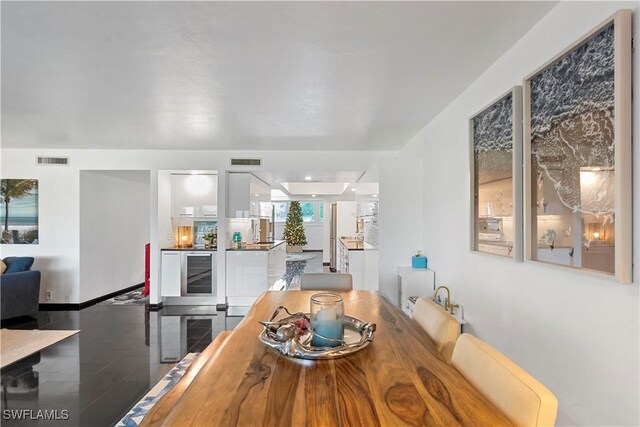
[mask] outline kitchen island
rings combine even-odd
[[[284,241],[275,241],[270,243],[247,243],[244,247],[227,249],[226,258],[226,294],[228,306],[251,306],[260,295],[272,287],[274,283],[283,277],[286,269],[286,246]]]
[[[378,290],[378,252],[377,248],[359,239],[342,237],[339,239],[338,262],[338,270],[342,273],[348,273],[352,275],[353,285],[353,290],[369,290],[374,291]]]

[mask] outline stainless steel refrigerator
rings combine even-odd
[[[332,203],[330,207],[330,265],[330,271],[335,272],[337,268],[337,203]]]

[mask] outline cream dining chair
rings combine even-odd
[[[506,357],[479,339],[469,334],[462,334],[456,343],[451,363],[478,391],[516,425],[521,426],[553,426],[557,415],[558,401],[550,390]]]
[[[353,287],[351,274],[341,273],[304,273],[301,275],[300,284],[301,290],[330,290],[343,291],[352,290]]]
[[[460,328],[458,322],[442,307],[429,298],[423,297],[417,300],[413,313],[413,319],[424,329],[434,342],[438,351],[439,351],[448,363],[451,359],[451,356],[453,352],[456,341],[459,335]]]

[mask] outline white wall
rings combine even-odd
[[[561,2],[422,131],[405,150],[408,156],[424,151],[424,244],[431,268],[436,270],[438,283],[451,287],[454,298],[463,304],[469,325],[465,328],[504,353],[550,388],[559,399],[558,425],[639,425],[639,323],[639,283],[637,266],[633,284],[618,284],[615,279],[532,262],[518,263],[498,257],[468,252],[469,203],[468,118],[497,96],[522,82],[522,78],[576,40],[620,8],[634,8],[634,34],[640,34],[640,11],[637,3]],[[640,120],[634,120],[634,258],[636,266],[640,265],[640,142]],[[634,119],[640,117],[640,57],[636,49],[634,64]],[[389,205],[381,202],[381,229],[383,214]],[[384,182],[381,176],[381,197],[385,197]],[[381,235],[381,265],[383,260]]]
[[[323,263],[330,263],[330,247],[331,219],[331,203],[325,200],[323,201],[324,207],[324,211],[325,219],[323,223],[322,231],[323,247],[322,245],[323,255]]]
[[[230,156],[247,157],[246,152],[205,150],[195,151],[151,150],[77,150],[55,149],[12,149],[2,148],[0,159],[2,178],[30,178],[39,180],[39,245],[1,245],[2,256],[32,256],[36,258],[34,266],[42,271],[41,302],[45,302],[43,289],[51,289],[54,296],[50,303],[80,303],[80,189],[79,180],[80,170],[150,170],[150,208],[151,221],[149,234],[151,243],[151,303],[159,303],[160,291],[158,284],[160,247],[166,246],[167,233],[159,234],[164,228],[163,223],[171,219],[159,215],[158,204],[164,206],[170,203],[165,194],[158,194],[158,182],[166,178],[157,172],[176,170],[255,171],[255,168],[232,168],[228,166]],[[292,173],[305,173],[309,170],[320,170],[331,172],[365,170],[380,158],[392,156],[397,153],[378,152],[344,151],[338,156],[329,151],[257,151],[250,154],[263,160],[263,171],[287,170]],[[69,156],[71,161],[68,166],[36,166],[36,156]],[[223,217],[225,178],[221,172],[219,179],[218,201],[219,205],[219,223]],[[219,279],[224,273],[224,266],[219,265]],[[223,282],[219,280],[219,286],[224,286]]]
[[[397,305],[397,267],[411,265],[411,258],[417,250],[423,248],[422,234],[423,230],[423,222],[420,213],[423,209],[423,196],[422,191],[423,181],[422,160],[418,157],[404,157],[395,159],[386,159],[379,164],[379,280],[379,291]]]
[[[80,171],[80,303],[144,282],[144,246],[149,242],[150,216],[149,202],[150,194],[150,171]]]
[[[35,258],[33,269],[41,270],[40,302],[45,302],[45,289],[53,290],[53,299],[49,302],[68,303],[79,303],[79,277],[78,273],[79,255],[78,245],[79,233],[79,178],[77,169],[58,166],[36,167],[35,153],[24,158],[11,154],[9,150],[3,149],[1,158],[2,168],[2,178],[25,178],[38,180],[39,230],[39,245],[0,245],[1,258],[9,256],[31,256]]]

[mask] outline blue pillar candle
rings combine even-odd
[[[340,295],[329,293],[315,294],[311,298],[311,327],[316,333],[325,337],[340,340],[344,339],[344,305],[342,297]],[[323,339],[314,335],[312,341],[312,345],[316,347],[333,347],[338,346],[342,343]]]

